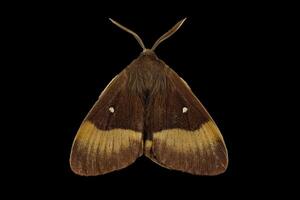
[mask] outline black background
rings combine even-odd
[[[12,71],[20,76],[15,94],[22,98],[22,103],[17,99],[15,106],[22,114],[20,120],[29,129],[28,133],[20,136],[20,143],[27,141],[22,149],[26,156],[21,156],[22,171],[16,170],[17,175],[25,175],[24,183],[31,179],[50,195],[58,191],[70,194],[82,193],[89,195],[114,190],[113,194],[134,194],[138,191],[154,197],[160,191],[167,193],[198,194],[215,196],[221,194],[237,195],[237,187],[250,194],[252,190],[264,190],[263,184],[280,176],[273,166],[279,161],[273,156],[281,153],[271,148],[274,143],[269,137],[277,134],[269,127],[277,123],[269,116],[274,107],[268,99],[280,88],[270,83],[277,79],[277,66],[281,61],[275,53],[281,41],[274,42],[278,37],[278,24],[282,23],[281,12],[273,12],[271,6],[241,5],[214,5],[210,7],[184,4],[180,10],[152,8],[147,9],[145,5],[137,9],[130,9],[124,5],[117,4],[119,9],[102,5],[96,7],[76,5],[43,5],[37,9],[25,9],[11,25],[15,30],[10,32],[15,41],[10,47],[20,55],[11,61]],[[180,30],[157,48],[156,54],[180,75],[190,86],[196,95],[205,106],[220,128],[228,148],[229,164],[227,171],[223,174],[215,177],[194,176],[176,171],[167,170],[142,157],[128,168],[98,177],[81,177],[72,173],[69,166],[69,156],[72,143],[81,122],[109,81],[139,55],[141,48],[132,36],[118,28],[109,21],[109,16],[139,34],[148,49],[164,33],[183,17],[188,18]],[[254,182],[249,189],[248,184]]]

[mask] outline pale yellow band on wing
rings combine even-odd
[[[81,126],[78,132],[74,141],[71,153],[70,162],[72,170],[77,174],[89,176],[90,175],[96,175],[103,174],[119,169],[123,168],[134,162],[143,152],[142,133],[131,130],[125,129],[99,130],[93,123],[85,120]]]
[[[160,131],[153,134],[153,140],[151,148],[152,155],[147,157],[149,157],[156,162],[168,168],[175,169],[199,175],[214,175],[222,173],[226,170],[228,161],[227,150],[222,136],[218,128],[212,121],[208,121],[200,126],[200,128],[194,131],[190,131],[181,129],[172,129]]]

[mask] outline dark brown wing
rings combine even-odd
[[[70,161],[71,168],[76,174],[88,176],[104,174],[116,170],[126,167],[135,161],[143,152],[143,142],[142,138],[143,122],[143,115],[144,111],[142,102],[138,96],[132,94],[128,91],[126,70],[124,71],[111,81],[111,82],[101,94],[98,100],[82,123],[74,140],[71,152]]]
[[[199,175],[214,175],[219,174],[225,171],[227,167],[228,159],[226,147],[221,134],[217,126],[203,106],[193,93],[186,83],[172,70],[168,67],[166,74],[166,89],[165,93],[161,93],[154,95],[150,102],[149,112],[154,111],[149,115],[150,123],[150,128],[153,134],[152,141],[146,142],[147,151],[146,155],[156,162],[165,167]]]

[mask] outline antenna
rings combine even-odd
[[[160,37],[154,44],[151,49],[151,51],[154,51],[160,43],[167,39],[175,33],[182,25],[187,18],[184,18],[176,24],[167,32]],[[144,51],[146,51],[147,50],[142,40],[136,33],[122,25],[114,20],[110,18],[109,19],[110,21],[117,26],[123,30],[129,33],[134,36],[134,37],[138,42]]]
[[[182,25],[187,18],[184,18],[175,25],[167,32],[163,35],[156,41],[151,49],[153,51],[155,50],[160,43],[167,39],[175,33]]]
[[[142,40],[136,33],[122,25],[114,20],[110,18],[109,19],[110,21],[117,26],[123,30],[133,35],[136,40],[137,40],[141,47],[142,47],[143,51],[146,50],[145,46]]]

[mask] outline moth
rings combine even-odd
[[[100,175],[124,168],[131,164],[139,157],[144,155],[163,167],[196,175],[215,175],[223,173],[226,169],[228,164],[228,156],[226,146],[220,131],[212,118],[184,80],[164,62],[158,58],[154,51],[158,45],[176,32],[182,25],[186,19],[181,20],[155,42],[151,49],[147,49],[141,39],[136,33],[110,18],[113,24],[134,36],[144,51],[134,60],[110,82],[100,95],[97,101],[81,124],[73,143],[70,158],[70,165],[73,172],[79,175],[88,176]]]

